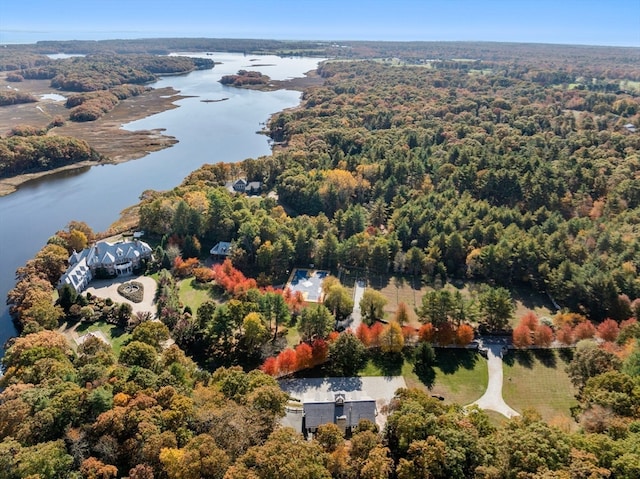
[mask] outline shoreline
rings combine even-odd
[[[8,178],[0,179],[0,197],[13,193],[26,183],[63,172],[107,164],[118,164],[142,158],[150,153],[171,147],[179,141],[174,137],[163,134],[164,129],[128,131],[123,129],[122,125],[179,107],[175,102],[189,97],[170,87],[156,89],[154,88],[144,94],[121,101],[115,108],[97,120],[90,122],[72,122],[67,120],[63,126],[51,129],[47,134],[69,136],[84,140],[93,148],[104,157],[104,161],[85,161],[50,170],[28,173]],[[9,114],[26,120],[25,123],[12,123],[39,126],[45,126],[55,114],[69,113],[61,103],[48,100],[41,100],[36,103],[16,105]],[[286,90],[303,91],[309,87],[322,85],[324,80],[312,69],[302,77],[275,81],[252,88],[264,91]],[[43,81],[31,81],[21,85],[23,90],[35,94],[50,93],[52,88],[38,83]],[[7,124],[0,121],[0,130],[12,128]]]

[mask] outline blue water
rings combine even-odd
[[[263,92],[226,87],[217,82],[223,75],[236,73],[240,69],[256,69],[276,80],[303,76],[305,72],[317,68],[318,59],[215,53],[211,56],[199,55],[223,63],[210,70],[193,72],[187,75],[166,77],[151,86],[158,87],[171,86],[183,95],[192,96],[175,102],[180,107],[125,125],[128,130],[166,128],[166,134],[176,137],[179,142],[170,148],[150,154],[143,158],[116,165],[105,165],[52,175],[23,185],[16,193],[0,198],[0,311],[0,345],[16,333],[3,299],[14,284],[14,272],[38,251],[55,232],[63,228],[72,220],[84,221],[97,231],[105,230],[116,220],[123,209],[138,202],[142,192],[148,189],[165,190],[177,186],[185,176],[205,163],[234,162],[271,154],[268,137],[257,133],[272,114],[297,105],[300,100],[300,92],[282,90],[271,92]],[[217,100],[228,97],[227,101],[205,103],[200,100]],[[257,64],[268,64],[273,66],[253,67]]]

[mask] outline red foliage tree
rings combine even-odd
[[[466,324],[461,324],[456,331],[456,342],[458,345],[465,346],[469,344],[473,340],[474,336],[474,329],[470,325]]]
[[[313,351],[310,345],[304,342],[295,347],[297,369],[306,369],[311,367],[313,362]]]
[[[431,323],[427,323],[420,327],[418,333],[418,337],[420,341],[430,343],[434,341],[435,335],[435,329]]]
[[[548,326],[544,324],[540,324],[534,332],[533,339],[533,343],[538,346],[545,347],[549,347],[553,341],[554,336],[552,329]]]
[[[513,331],[512,336],[514,346],[518,348],[526,348],[532,345],[532,335],[528,325],[521,322]]]
[[[574,340],[574,334],[572,326],[569,324],[564,324],[561,328],[557,330],[556,335],[557,340],[561,343],[565,345],[569,345],[573,344]]]
[[[250,278],[246,278],[242,272],[233,267],[231,260],[227,259],[222,263],[212,266],[213,278],[218,285],[226,292],[236,297],[241,296],[250,289],[258,287],[255,279]]]
[[[435,335],[436,342],[440,345],[444,346],[449,345],[453,343],[455,339],[455,331],[452,326],[450,322],[446,322],[439,326]]]
[[[598,326],[597,331],[597,336],[603,340],[606,341],[612,342],[616,340],[620,332],[620,328],[618,324],[615,320],[611,319],[607,319]]]
[[[263,363],[260,369],[265,373],[272,376],[277,376],[279,371],[278,368],[278,362],[276,357],[268,357]]]
[[[417,332],[415,328],[410,326],[404,325],[406,326],[402,326],[402,334],[405,340],[405,342],[413,340],[417,336]]]
[[[297,357],[296,352],[292,349],[289,348],[284,350],[278,355],[277,359],[278,369],[280,373],[285,375],[291,373],[295,371],[297,366]]]
[[[378,347],[380,344],[380,336],[384,328],[383,324],[377,320],[370,328],[370,346],[374,347]]]
[[[527,327],[532,332],[536,331],[539,325],[539,320],[536,314],[532,311],[528,311],[524,316],[522,316],[519,322],[519,325],[523,325]]]
[[[573,332],[574,334],[574,339],[577,341],[585,339],[593,338],[596,333],[596,329],[590,321],[585,321],[580,323],[575,327]]]
[[[312,361],[314,365],[321,364],[327,360],[328,356],[329,347],[327,341],[321,338],[313,340],[311,347],[312,347]]]
[[[368,325],[362,322],[358,327],[355,332],[356,336],[366,347],[370,346],[371,342],[371,331]]]

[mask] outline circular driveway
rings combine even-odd
[[[156,314],[155,302],[154,300],[158,283],[153,278],[146,276],[122,276],[111,279],[97,280],[92,280],[85,291],[101,298],[111,298],[114,302],[121,303],[127,303],[131,305],[133,313],[144,312],[150,312],[154,318]],[[143,301],[139,303],[135,303],[125,298],[119,294],[117,290],[120,285],[132,281],[140,282],[144,288]]]

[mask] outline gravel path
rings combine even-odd
[[[502,359],[503,345],[498,343],[487,343],[481,344],[480,349],[487,350],[488,366],[488,374],[489,376],[487,389],[481,398],[470,405],[477,405],[479,408],[498,412],[509,418],[520,415],[519,413],[506,404],[502,396],[503,376],[503,363]]]

